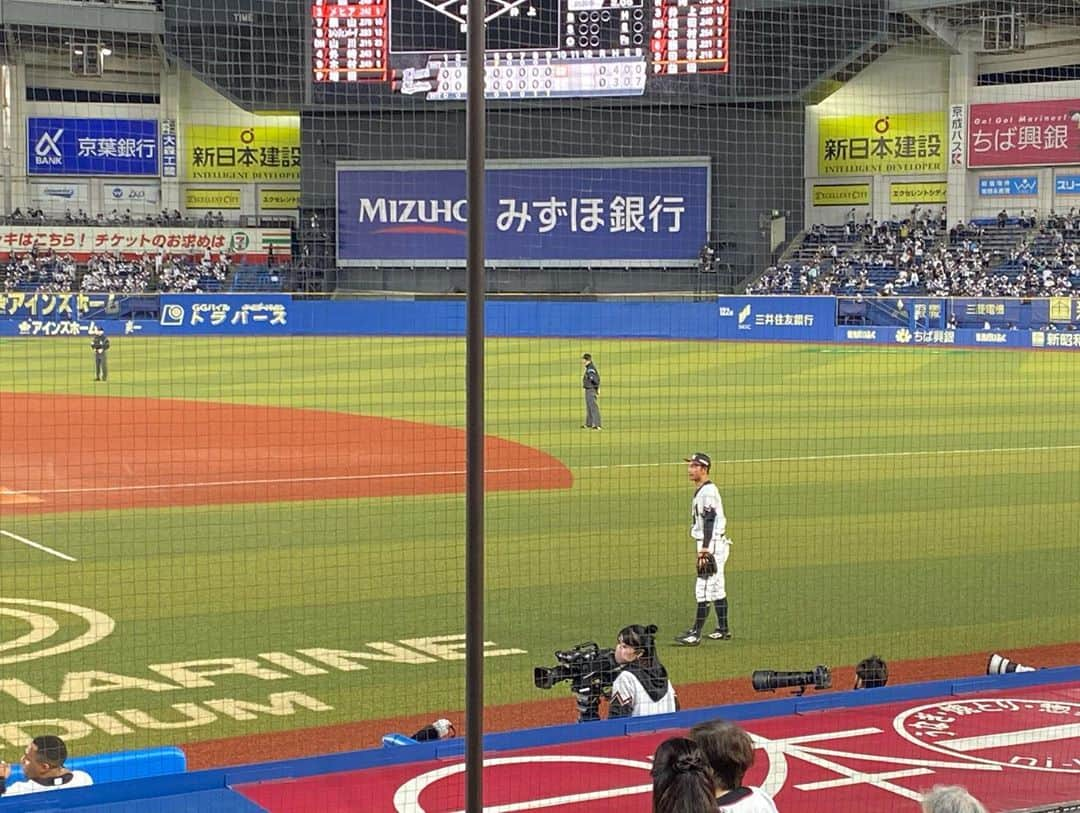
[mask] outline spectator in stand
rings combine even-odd
[[[949,241],[941,241],[940,221],[877,224],[863,239],[863,243],[832,259],[813,237],[825,227],[811,226],[802,245],[801,262],[769,267],[756,282],[746,287],[749,293],[852,294],[863,292],[890,295],[896,289],[933,296],[979,296],[1030,297],[1070,296],[1080,282],[1080,224],[1065,216],[1055,215],[1040,226],[1037,235],[1024,235],[1020,243],[1007,249],[982,247],[985,230],[977,224],[956,224],[949,232]],[[895,277],[882,280],[882,270],[895,269]],[[1031,216],[1025,211],[1025,221],[1031,223]]]
[[[1008,217],[1007,210],[1003,208],[997,215],[997,224],[999,228],[1003,228],[1007,225],[1008,221]]]
[[[3,289],[7,291],[18,290],[43,293],[68,292],[74,289],[74,285],[77,267],[75,260],[69,255],[53,255],[50,251],[46,256],[39,258],[34,257],[29,254],[21,256],[13,255],[3,269]]]

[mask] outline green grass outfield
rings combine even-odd
[[[624,624],[656,622],[665,642],[685,628],[692,614],[693,548],[686,535],[691,488],[680,458],[698,449],[712,454],[734,544],[727,570],[735,641],[686,650],[666,645],[661,654],[677,684],[741,676],[756,668],[805,669],[817,663],[850,664],[873,651],[895,660],[1074,641],[1080,628],[1080,354],[689,342],[528,340],[488,341],[487,433],[538,447],[569,465],[576,479],[571,490],[492,494],[487,501],[487,637],[499,647],[528,651],[487,660],[488,703],[543,699],[566,693],[533,689],[532,666],[552,663],[552,650],[593,638],[608,646]],[[0,736],[14,748],[25,721],[65,720],[82,724],[78,753],[207,739],[463,706],[463,662],[357,661],[370,667],[267,679],[268,673],[210,675],[175,690],[176,668],[150,666],[214,658],[248,659],[238,670],[277,669],[259,654],[315,648],[373,652],[365,644],[463,633],[463,496],[407,497],[1,517],[0,528],[64,551],[79,561],[64,562],[2,536],[1,597],[65,602],[103,612],[116,621],[114,632],[91,647],[10,663],[11,641],[27,631],[28,620],[0,601]],[[447,339],[115,339],[110,355],[111,381],[95,386],[87,342],[55,339],[0,341],[0,388],[22,391],[200,399],[338,410],[458,426],[465,423],[463,341]],[[582,431],[581,356],[591,351],[601,371],[605,432]],[[300,692],[330,708],[224,714],[221,699],[266,704],[273,692]],[[62,613],[52,641],[80,634],[80,622]],[[21,441],[4,428],[0,448],[10,451]]]

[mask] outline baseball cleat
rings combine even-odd
[[[718,629],[708,635],[709,638],[713,640],[731,640],[732,636],[730,632],[722,631]]]
[[[700,634],[692,630],[691,630],[683,635],[675,639],[676,642],[684,646],[697,646],[700,642],[701,639]]]

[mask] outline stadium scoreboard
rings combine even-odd
[[[644,95],[647,83],[678,75],[726,73],[729,66],[728,32],[731,0],[486,0],[485,94],[491,99],[625,96]],[[317,84],[382,83],[393,91],[434,100],[462,100],[466,94],[466,54],[467,0],[312,0],[312,78]]]

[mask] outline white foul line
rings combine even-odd
[[[5,530],[0,530],[0,535],[8,537],[16,541],[67,561],[73,562],[77,561],[75,558],[63,553],[48,547],[32,541],[16,534]]]
[[[46,489],[9,490],[4,493],[23,496],[148,491],[243,486],[381,480],[439,476],[466,476],[465,469],[341,475],[201,481]],[[1018,453],[1080,450],[1080,444],[1058,445],[878,452],[731,459],[714,461],[714,467],[756,464],[770,464],[936,456]],[[685,465],[681,462],[604,464],[575,467],[577,471],[647,468]],[[540,473],[546,471],[562,471],[564,466],[534,466],[528,467],[492,468],[484,469],[486,474]]]
[[[1080,723],[1069,724],[975,736],[937,743],[939,745],[950,750],[965,752],[981,749],[1072,739],[1080,736]]]

